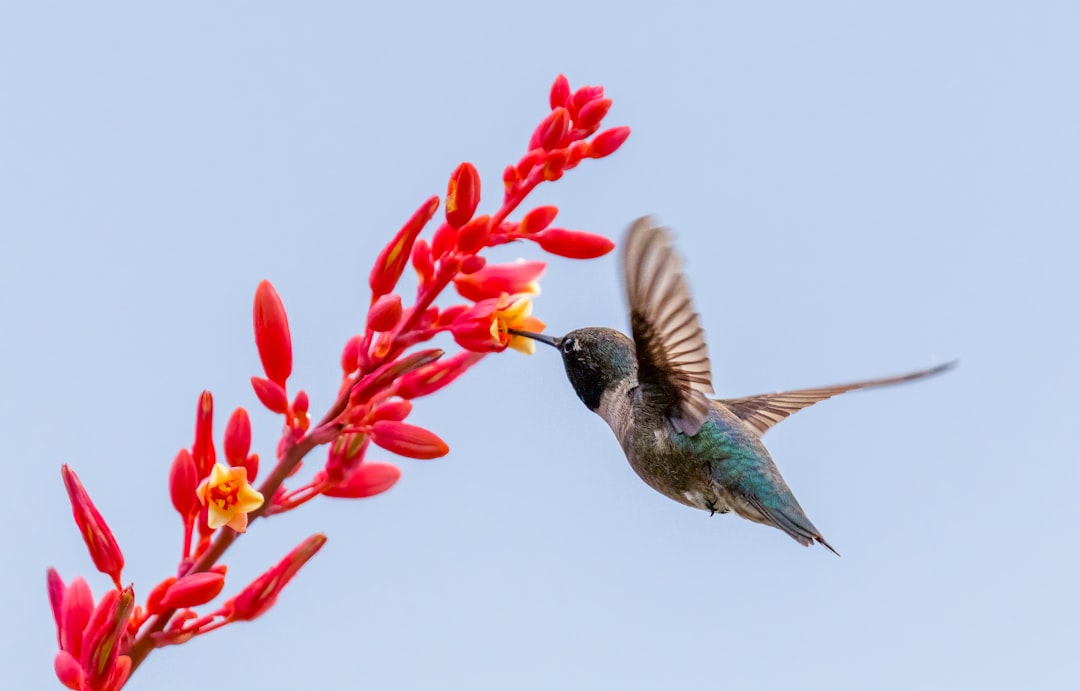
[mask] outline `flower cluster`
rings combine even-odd
[[[255,395],[264,407],[283,418],[283,430],[271,468],[256,491],[261,458],[251,451],[252,428],[247,411],[239,407],[227,418],[220,461],[213,441],[213,397],[206,391],[199,397],[192,445],[177,452],[167,480],[172,506],[181,518],[183,534],[178,571],[149,590],[145,603],[137,606],[133,588],[122,584],[123,555],[114,536],[73,471],[64,465],[62,473],[76,522],[97,569],[111,578],[113,586],[95,603],[87,582],[79,577],[67,585],[53,568],[48,571],[48,591],[58,631],[57,677],[67,688],[90,691],[116,691],[154,648],[182,643],[232,622],[252,620],[269,610],[286,584],[326,541],[322,534],[313,535],[211,612],[197,613],[225,590],[227,567],[219,560],[254,519],[292,510],[318,496],[353,499],[384,493],[401,478],[397,466],[366,459],[372,444],[396,455],[429,460],[448,454],[448,445],[432,431],[406,422],[415,400],[444,388],[488,354],[511,348],[531,354],[533,341],[509,334],[510,329],[541,331],[545,325],[531,313],[544,263],[537,260],[488,265],[484,249],[524,239],[557,256],[584,259],[601,256],[614,248],[610,239],[590,233],[554,227],[557,207],[540,205],[513,221],[509,217],[540,183],[557,180],[584,160],[608,157],[630,136],[627,126],[599,131],[611,105],[600,87],[585,86],[574,91],[560,74],[550,91],[550,112],[533,132],[526,155],[504,170],[502,203],[492,214],[476,214],[481,200],[481,179],[474,165],[464,162],[451,174],[444,200],[435,195],[422,204],[380,252],[370,274],[371,299],[364,328],[346,342],[341,355],[342,378],[336,400],[320,420],[313,424],[305,391],[289,392],[292,363],[291,331],[282,299],[267,280],[257,286],[253,310],[254,336],[264,375],[251,378]],[[311,450],[324,445],[327,459],[308,481],[286,488]],[[415,298],[407,305],[397,286],[410,264],[418,277]],[[448,333],[461,350],[448,356],[442,349],[420,347],[440,333]],[[444,215],[428,239],[420,237],[443,203]],[[460,299],[445,307],[434,304],[452,286]]]

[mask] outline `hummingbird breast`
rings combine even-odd
[[[736,439],[727,439],[718,421],[710,420],[694,438],[676,431],[665,412],[645,403],[635,382],[629,382],[605,393],[597,412],[609,425],[618,439],[631,467],[642,480],[656,491],[681,504],[711,512],[724,513],[736,507],[737,499],[715,482],[715,471],[739,444]]]

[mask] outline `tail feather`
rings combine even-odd
[[[747,495],[746,500],[770,524],[784,532],[804,546],[810,546],[816,541],[838,556],[841,556],[823,537],[797,504],[792,508],[795,510],[786,510],[780,507],[772,508],[768,507],[759,498]]]

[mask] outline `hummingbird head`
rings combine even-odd
[[[594,412],[599,409],[604,392],[615,388],[630,378],[637,378],[637,364],[634,343],[627,336],[616,330],[602,327],[590,327],[572,331],[560,338],[528,332],[510,329],[513,334],[527,337],[552,346],[561,353],[568,378],[578,396],[587,407]]]

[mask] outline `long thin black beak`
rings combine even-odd
[[[509,328],[508,327],[507,332],[514,335],[525,337],[541,342],[556,348],[559,348],[561,339],[544,334],[536,333]]]

